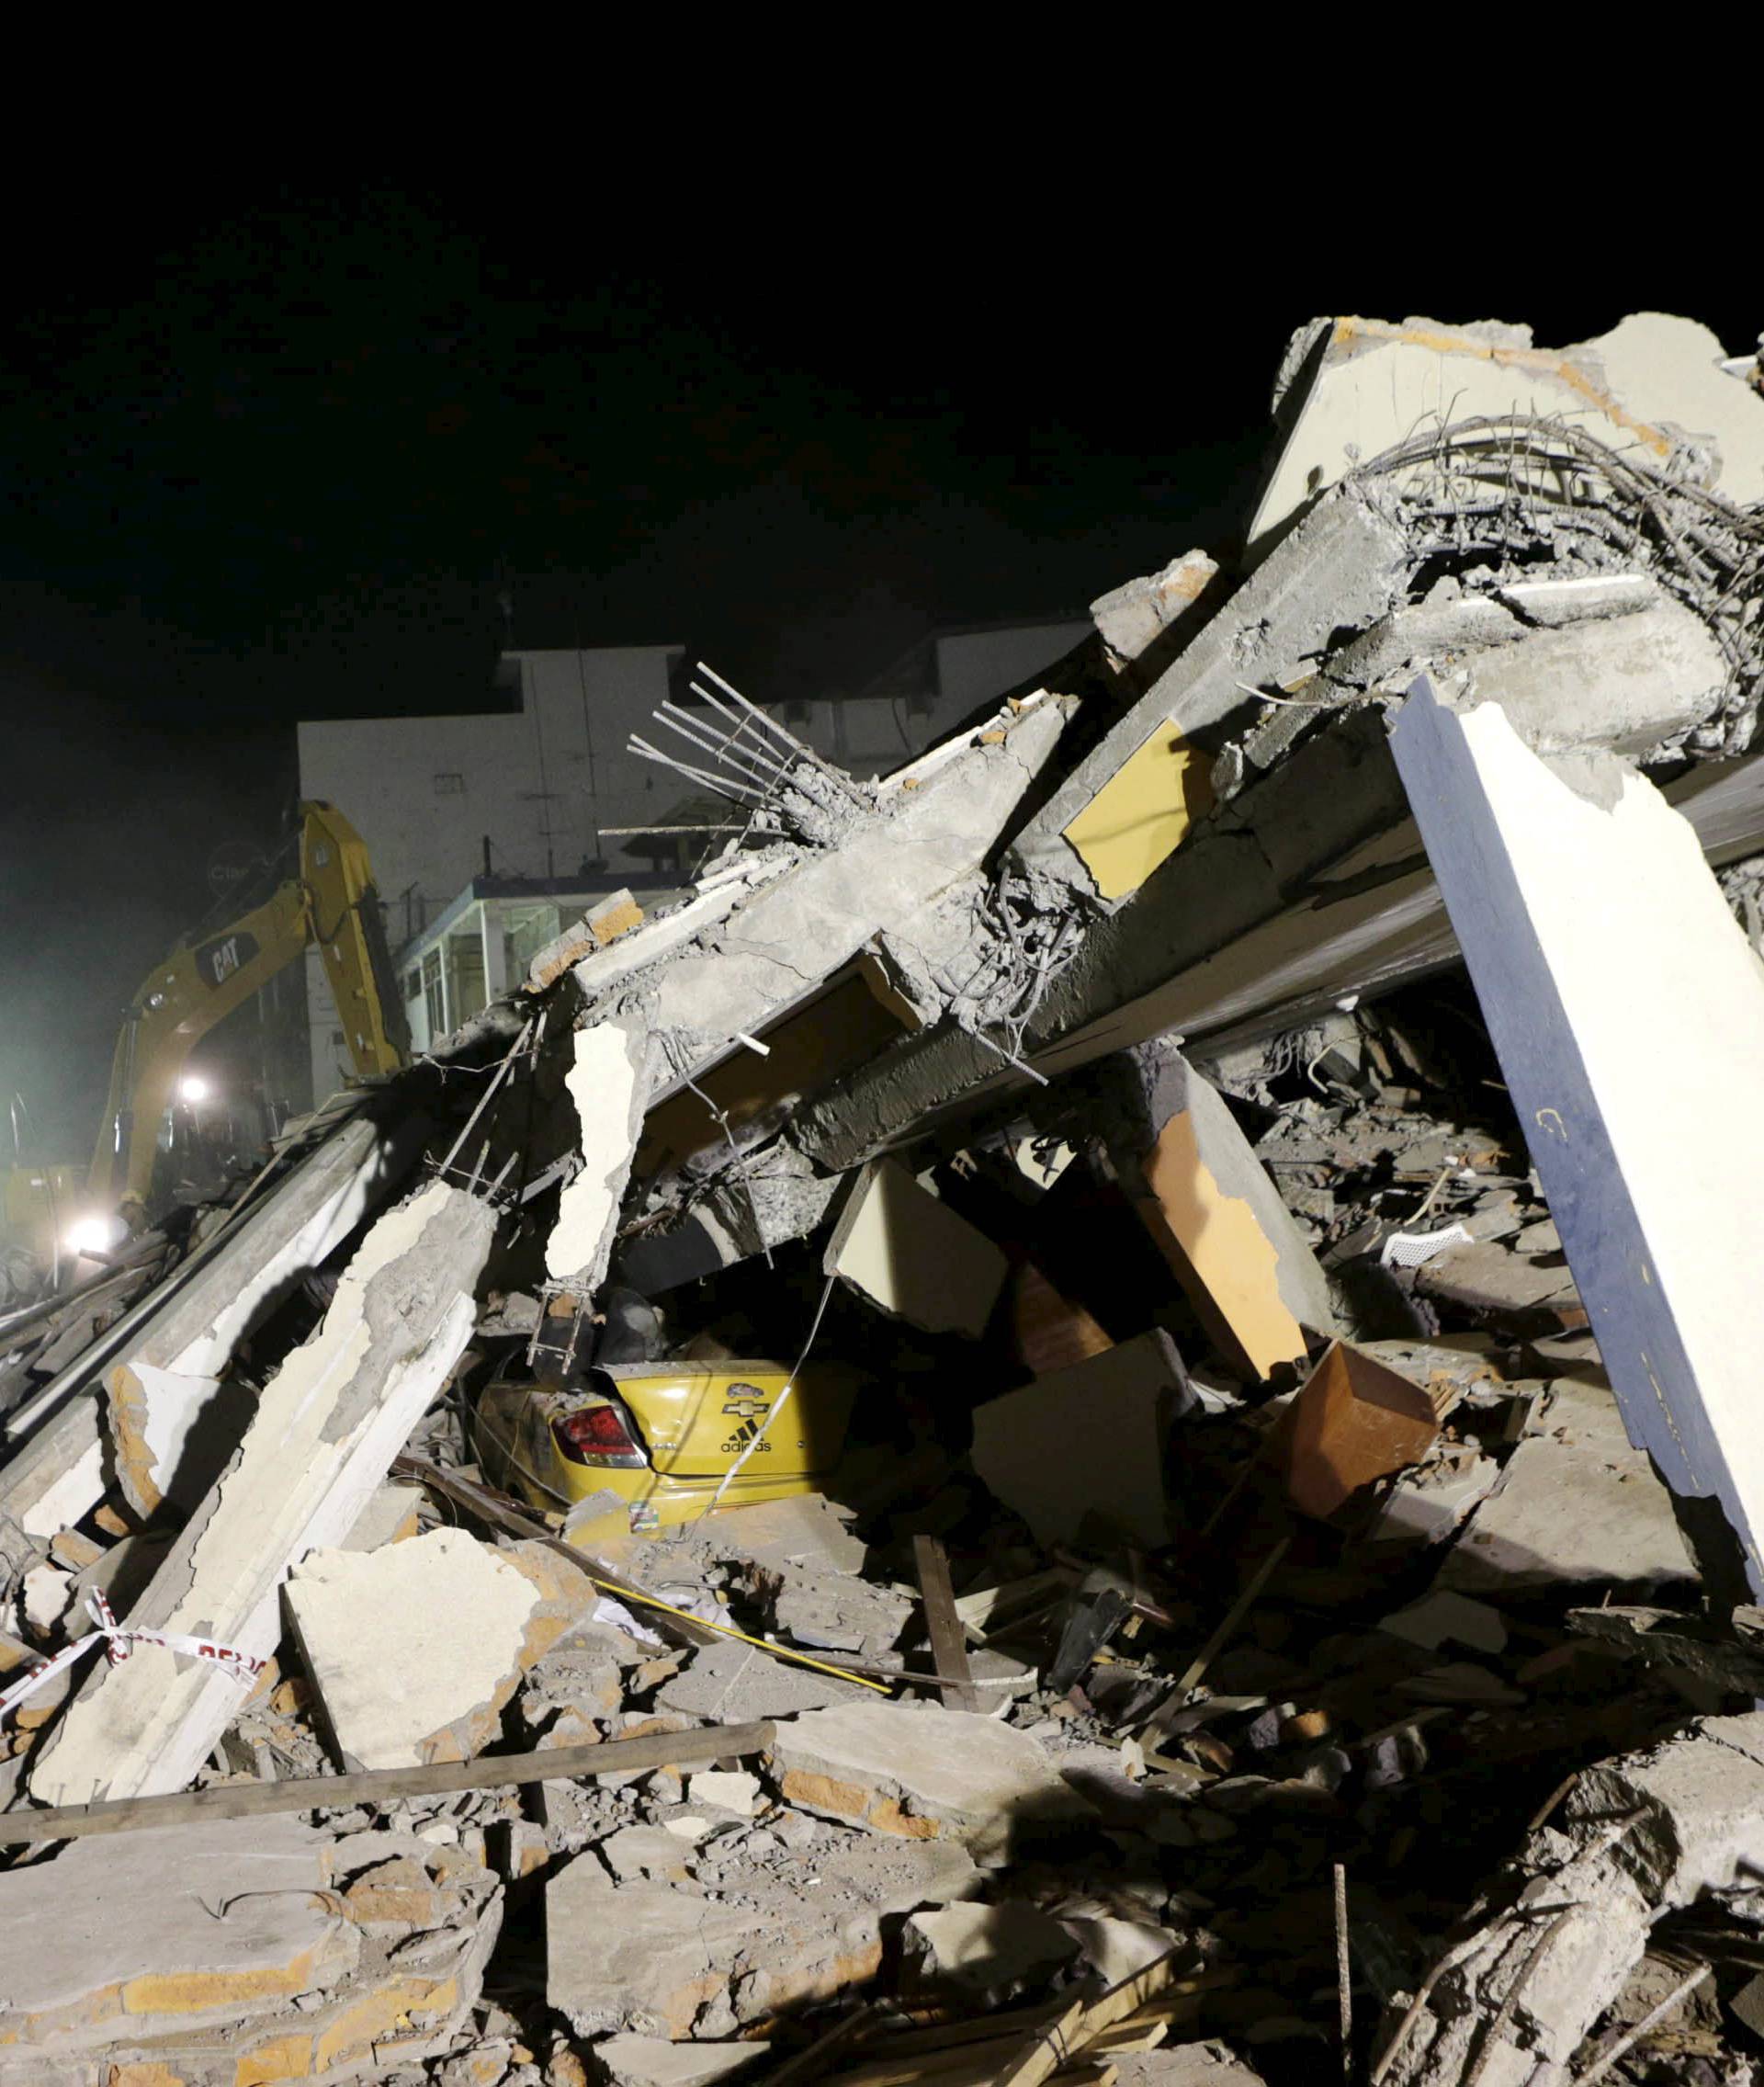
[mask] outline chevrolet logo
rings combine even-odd
[[[765,1413],[769,1407],[769,1401],[762,1397],[752,1395],[742,1395],[732,1398],[724,1404],[722,1411],[725,1415],[733,1415],[744,1420],[752,1420]]]

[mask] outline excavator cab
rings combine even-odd
[[[96,1218],[119,1214],[131,1229],[144,1222],[153,1200],[154,1167],[162,1127],[190,1051],[216,1025],[316,943],[337,1006],[355,1072],[362,1080],[389,1073],[408,1061],[409,1036],[396,991],[368,851],[356,831],[336,808],[318,800],[300,804],[295,870],[263,902],[228,923],[183,938],[141,985],[126,1013],[114,1056],[108,1094],[87,1185],[87,1208]]]

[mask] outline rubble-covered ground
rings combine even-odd
[[[1333,320],[1300,331],[1280,379],[1270,470],[1238,544],[1189,552],[1098,602],[1091,643],[888,777],[845,777],[709,675],[668,757],[726,790],[748,823],[673,909],[602,908],[432,1058],[322,1110],[230,1201],[177,1212],[76,1290],[0,1314],[0,1536],[10,1614],[0,1639],[0,2079],[52,2087],[254,2087],[281,2080],[509,2087],[752,2081],[1301,2083],[1736,2082],[1764,2076],[1763,1446],[1749,1419],[1764,1310],[1749,1241],[1763,1131],[1743,1089],[1764,1063],[1764,773],[1751,750],[1764,672],[1764,403],[1758,368],[1690,323],[1645,314],[1574,350],[1536,349],[1521,328]],[[635,1372],[766,1358],[793,1398],[743,1391],[711,1472],[643,1414]],[[811,1403],[831,1364],[851,1410],[829,1448]],[[544,1461],[554,1437],[590,1447],[582,1489]],[[803,1430],[817,1460],[756,1500]]]

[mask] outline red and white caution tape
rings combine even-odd
[[[119,1627],[102,1590],[91,1589],[86,1595],[87,1611],[95,1626],[94,1629],[48,1660],[36,1663],[0,1695],[0,1721],[95,1645],[104,1644],[111,1665],[127,1660],[134,1644],[153,1644],[227,1668],[242,1683],[256,1679],[267,1662],[216,1642],[182,1634]]]

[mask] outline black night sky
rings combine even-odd
[[[1534,293],[1507,268],[1469,279],[1462,265],[1261,267],[1252,285],[1178,226],[1086,250],[1024,210],[1004,236],[995,212],[861,210],[836,236],[753,210],[713,239],[700,219],[609,239],[607,209],[542,208],[511,189],[468,204],[410,183],[308,192],[146,191],[100,218],[40,223],[15,266],[0,362],[0,666],[6,777],[0,841],[0,1097],[21,1086],[62,1152],[86,1151],[119,1011],[148,965],[209,902],[204,869],[218,843],[270,840],[295,789],[292,722],[302,716],[462,709],[481,698],[503,633],[505,589],[519,644],[683,642],[766,698],[855,686],[935,622],[1080,612],[1095,594],[1195,544],[1221,545],[1261,449],[1270,382],[1289,331],[1320,309],[1529,320],[1545,343],[1584,338],[1638,306],[1687,310],[1741,348],[1764,319],[1737,289],[1628,280],[1613,267]]]

